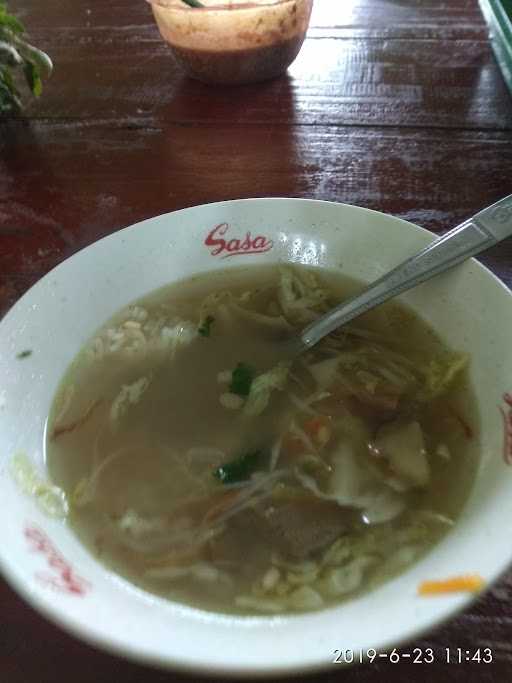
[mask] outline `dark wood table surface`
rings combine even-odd
[[[512,191],[512,99],[499,72],[476,0],[316,0],[310,31],[300,55],[285,77],[267,83],[230,89],[214,88],[186,79],[176,67],[153,22],[150,7],[142,0],[11,0],[11,8],[25,21],[34,42],[51,53],[56,69],[40,101],[28,104],[24,117],[0,122],[0,316],[47,271],[81,248],[103,236],[149,216],[205,202],[252,196],[295,196],[346,202],[388,212],[439,232]],[[0,580],[0,682],[5,683],[88,683],[185,681],[180,675],[149,669],[100,652],[72,638],[34,612]],[[509,681],[512,675],[512,571],[465,613],[412,645],[442,653],[446,647],[469,649],[492,647],[493,664],[374,664],[343,671],[336,666],[311,680],[382,681]],[[511,287],[512,283],[512,245],[511,241],[489,251],[481,260]]]

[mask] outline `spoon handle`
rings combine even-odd
[[[301,350],[312,346],[329,333],[358,316],[391,298],[449,269],[463,261],[485,250],[512,235],[512,194],[478,213],[450,231],[436,239],[415,255],[406,260],[372,284],[361,293],[336,307],[304,329],[300,336]]]

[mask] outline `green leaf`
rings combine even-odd
[[[23,63],[23,60],[16,48],[11,45],[4,40],[0,40],[0,63],[10,66],[17,66]]]
[[[39,71],[38,67],[32,63],[27,60],[24,65],[24,72],[26,80],[34,96],[39,97],[42,93],[42,82]]]
[[[15,69],[23,70],[26,81],[33,95],[38,98],[42,92],[42,78],[50,76],[53,68],[52,61],[47,54],[25,41],[22,36],[24,32],[24,26],[17,18],[8,13],[6,3],[0,0],[0,114],[8,114],[17,113],[23,107],[20,95],[15,85]]]
[[[0,83],[4,81],[6,86],[14,96],[18,96],[19,94],[14,82],[10,69],[5,68],[4,70],[0,69]]]
[[[16,112],[21,108],[21,101],[18,95],[18,92],[14,84],[10,71],[6,68],[4,69],[0,69],[0,113],[4,113],[6,114]]]
[[[200,325],[198,328],[198,332],[201,336],[206,337],[210,336],[211,329],[211,325],[215,322],[215,318],[209,314],[204,321]]]
[[[51,75],[53,68],[52,61],[48,55],[34,46],[28,43],[21,38],[15,37],[13,42],[21,56],[26,60],[37,66],[40,71],[47,77]]]
[[[254,372],[251,367],[240,361],[232,373],[232,377],[229,389],[231,392],[240,396],[248,396],[250,392],[252,382],[254,378]]]
[[[254,451],[243,455],[215,469],[213,475],[224,484],[231,484],[248,479],[253,472],[261,465],[262,457],[261,451]]]
[[[16,34],[21,34],[25,31],[23,24],[15,17],[7,12],[5,3],[0,3],[0,26],[5,26],[11,31]]]

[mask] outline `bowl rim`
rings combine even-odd
[[[288,665],[277,667],[273,664],[255,666],[241,664],[237,666],[212,664],[199,660],[192,664],[187,660],[179,660],[167,654],[157,655],[148,652],[143,648],[137,649],[124,644],[114,636],[105,637],[83,626],[58,605],[48,603],[24,581],[11,571],[0,551],[0,571],[4,579],[22,599],[49,620],[80,640],[124,659],[166,670],[170,670],[203,676],[214,676],[254,678],[282,677],[300,673],[315,673],[328,669],[328,660]],[[210,202],[156,215],[121,228],[80,249],[46,273],[19,298],[0,320],[0,332],[2,322],[8,318],[11,310],[19,304],[43,279],[48,277],[65,262],[74,258],[76,254],[91,248],[100,242],[120,238],[124,231],[139,229],[145,223],[161,218],[206,207],[219,207],[242,203],[246,204],[262,202],[276,204],[285,202],[304,203],[354,209],[368,214],[391,219],[426,237],[436,239],[436,234],[404,219],[382,212],[351,204],[325,200],[288,197],[257,197],[253,198],[225,200],[220,202]],[[458,615],[477,599],[479,595],[469,594],[462,596],[456,605],[446,606],[439,615],[420,627],[409,629],[402,638],[395,638],[383,642],[382,651],[410,642]],[[472,258],[473,263],[503,289],[512,302],[512,292],[502,280],[476,259]],[[510,562],[501,564],[494,573],[489,574],[486,590],[508,570]]]
[[[188,12],[192,11],[202,14],[212,12],[234,12],[242,10],[251,10],[255,11],[287,4],[295,2],[304,2],[312,4],[314,0],[260,0],[256,2],[248,0],[235,5],[230,5],[224,0],[217,0],[219,4],[200,7],[192,7],[182,1],[182,6],[170,4],[173,0],[146,0],[149,4],[157,6],[165,10],[170,10],[178,12]]]
[[[272,678],[280,679],[295,675],[304,676],[326,672],[331,664],[327,658],[321,661],[277,667],[273,665],[253,667],[242,664],[238,667],[213,665],[199,659],[194,664],[167,656],[150,654],[143,648],[133,648],[119,642],[114,638],[105,638],[97,635],[95,631],[84,629],[62,610],[50,607],[13,575],[6,573],[0,555],[0,576],[23,601],[37,613],[72,637],[98,650],[120,658],[125,661],[163,671],[198,676],[206,680],[213,678],[242,679],[253,679],[260,680]],[[412,629],[401,638],[385,641],[378,652],[388,652],[395,648],[400,649],[408,643],[412,643],[460,615],[480,597],[481,593],[464,596],[460,603],[426,625]],[[487,582],[484,593],[509,570],[508,564]],[[341,663],[343,670],[367,664],[369,660],[365,658],[363,662]]]

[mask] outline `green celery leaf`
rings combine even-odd
[[[215,469],[213,475],[224,484],[230,484],[246,480],[261,464],[262,457],[261,451],[255,451],[243,455]]]
[[[215,322],[215,318],[209,314],[198,328],[198,332],[201,336],[206,337],[210,337],[211,327],[214,322]]]
[[[240,396],[248,396],[250,392],[251,387],[254,377],[254,372],[251,367],[241,361],[232,372],[232,379],[229,388],[231,392]]]

